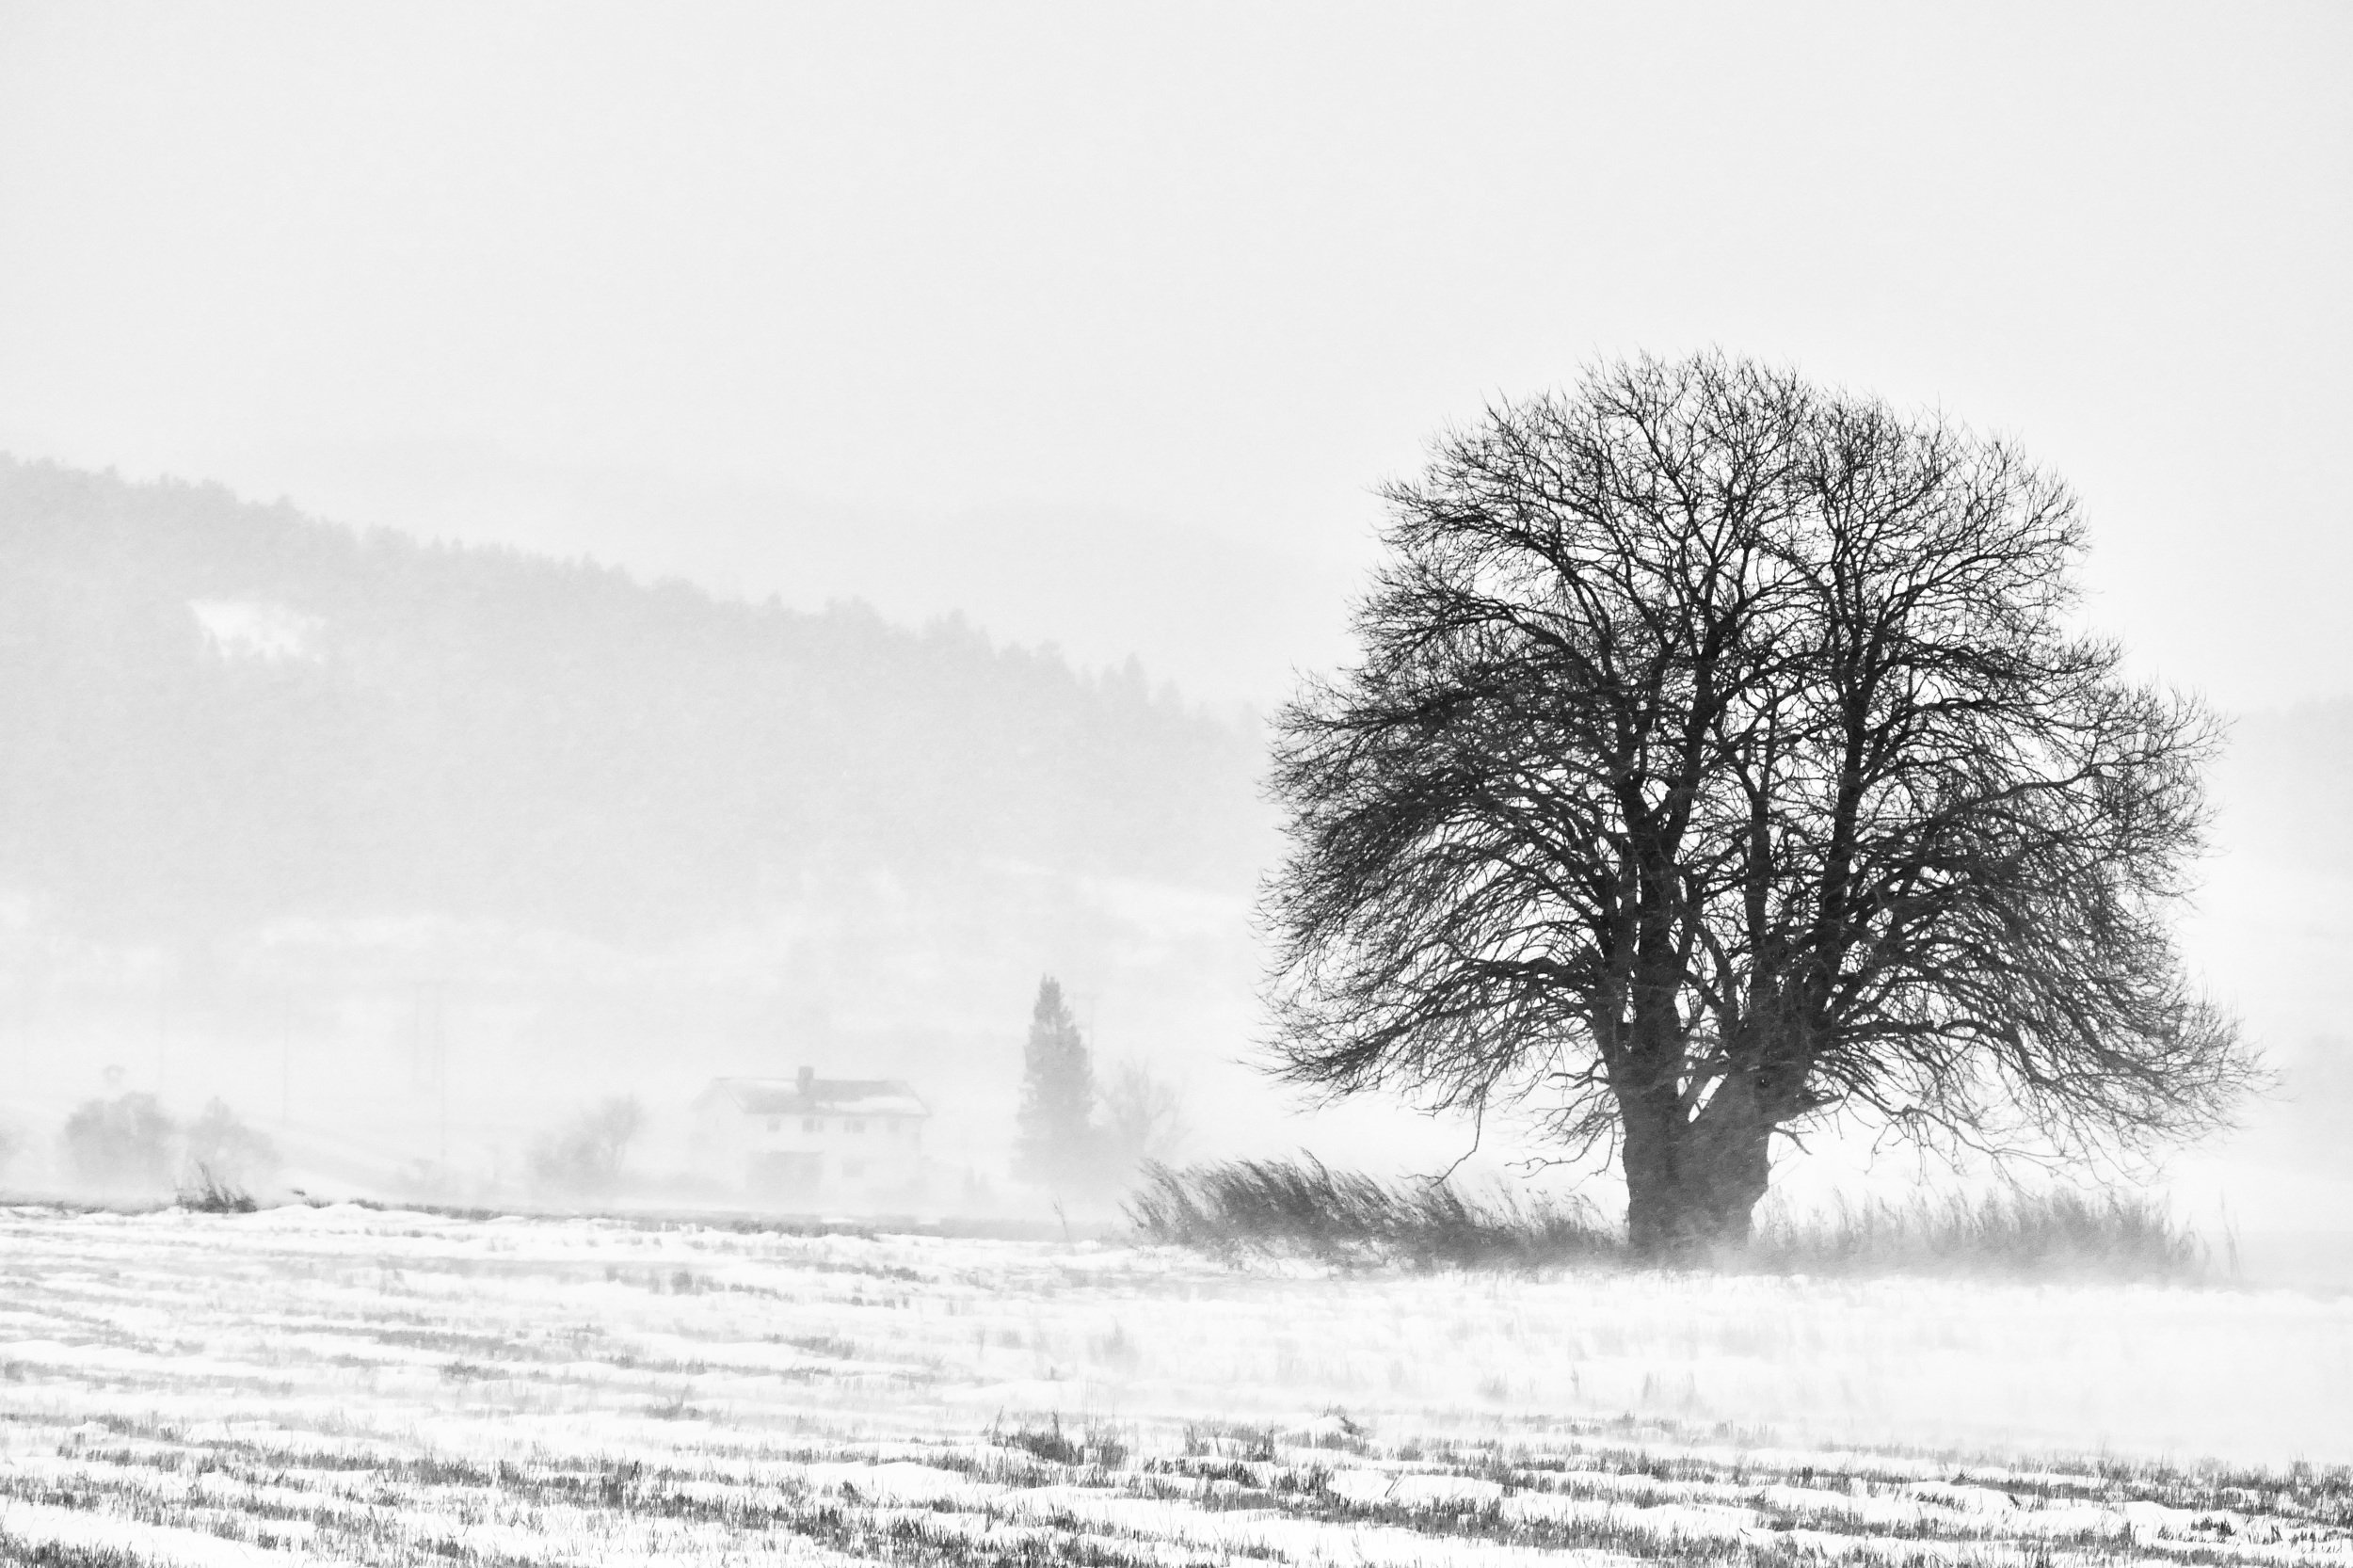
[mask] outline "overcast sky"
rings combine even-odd
[[[1559,384],[1594,354],[1722,345],[2017,435],[2087,497],[2097,617],[2161,675],[2242,708],[2353,692],[2344,644],[2353,525],[2343,471],[2353,376],[2353,8],[1169,6],[428,6],[0,8],[0,449],[221,482],[346,520],[556,549],[806,604],[858,594],[904,617],[961,605],[997,633],[1105,662],[1129,652],[1200,696],[1266,700],[1337,651],[1340,603],[1368,561],[1373,483],[1414,467],[1429,436],[1486,402]]]

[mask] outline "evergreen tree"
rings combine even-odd
[[[1091,1119],[1096,1097],[1090,1055],[1058,982],[1050,976],[1041,979],[1026,1045],[1023,1096],[1016,1127],[1013,1172],[1021,1180],[1063,1192],[1086,1185],[1095,1175],[1096,1134]]]

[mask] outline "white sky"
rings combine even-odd
[[[0,449],[226,483],[340,519],[583,552],[808,605],[856,593],[906,617],[961,605],[995,632],[1106,662],[1131,651],[1202,696],[1268,699],[1337,653],[1340,603],[1369,559],[1369,488],[1487,399],[1558,384],[1594,353],[1721,344],[2016,434],[2085,493],[2095,528],[2095,613],[2156,671],[2237,708],[2353,692],[2340,608],[2353,556],[2342,458],[2353,405],[2353,8],[1167,6],[0,6]]]
[[[2016,435],[2084,493],[2094,530],[2092,615],[2150,669],[2239,710],[2353,694],[2344,604],[2353,574],[2353,6],[1166,5],[21,5],[0,0],[0,451],[223,483],[339,520],[600,557],[807,606],[855,594],[904,619],[962,608],[996,633],[1106,664],[1132,653],[1201,697],[1268,702],[1342,652],[1343,604],[1370,558],[1374,483],[1415,467],[1429,437],[1491,400],[1558,385],[1596,354],[1721,345]],[[2216,884],[2201,950],[2277,1045],[2333,1024],[2347,918],[2338,884],[2248,866]]]

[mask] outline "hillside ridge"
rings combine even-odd
[[[182,922],[437,912],[647,937],[742,920],[813,877],[883,874],[915,883],[977,861],[1216,887],[1247,877],[1260,832],[1255,733],[1150,685],[1139,667],[1083,674],[1051,652],[1000,646],[959,619],[908,631],[853,600],[814,613],[725,599],[676,579],[645,584],[619,568],[335,525],[204,484],[148,482],[0,456],[0,724],[12,740],[0,760],[0,886],[77,923],[132,933]]]

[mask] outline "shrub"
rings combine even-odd
[[[160,1192],[170,1186],[171,1141],[177,1128],[152,1094],[127,1093],[111,1099],[92,1099],[82,1104],[67,1119],[62,1133],[69,1175],[77,1185],[113,1194]]]
[[[208,1102],[200,1115],[186,1130],[185,1160],[209,1183],[215,1176],[232,1187],[240,1187],[276,1172],[280,1159],[272,1140],[248,1127],[224,1101],[216,1097]]]
[[[643,1128],[645,1115],[642,1104],[632,1096],[616,1096],[580,1114],[563,1128],[541,1137],[531,1149],[529,1159],[534,1183],[548,1195],[577,1199],[607,1196],[618,1188],[628,1149]]]

